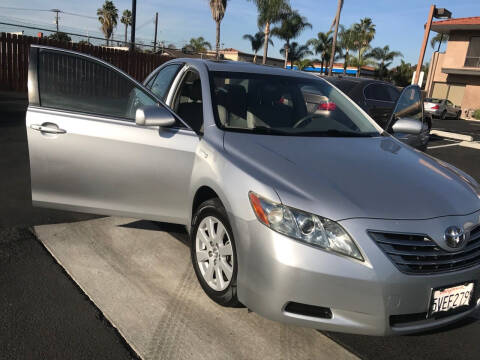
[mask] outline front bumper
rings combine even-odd
[[[239,262],[238,285],[239,300],[250,309],[273,320],[324,330],[370,335],[388,335],[418,332],[442,326],[465,317],[477,310],[480,291],[478,282],[472,300],[474,306],[466,311],[439,319],[426,319],[432,288],[454,285],[463,282],[480,280],[480,265],[454,272],[431,275],[407,275],[400,272],[367,234],[367,229],[383,230],[403,232],[428,233],[429,229],[437,228],[444,229],[454,222],[458,224],[458,218],[447,217],[439,219],[416,221],[395,221],[354,219],[341,222],[342,226],[351,234],[363,252],[366,262],[361,262],[312,247],[272,231],[255,220],[247,222],[236,218],[234,228]],[[285,311],[285,306],[291,302],[317,306],[330,309],[332,316],[328,318],[301,315]],[[478,223],[479,217],[477,213],[474,217]]]

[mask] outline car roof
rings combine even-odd
[[[343,82],[341,81],[349,82],[353,82],[359,84],[376,83],[385,84],[389,85],[394,86],[394,85],[388,82],[381,80],[366,78],[361,78],[342,76],[325,76],[324,79],[328,81],[335,82]]]
[[[181,58],[173,60],[176,62],[181,62],[189,64],[199,65],[202,64],[206,66],[209,71],[215,71],[238,72],[274,75],[302,77],[310,79],[313,78],[311,74],[295,70],[286,69],[272,66],[256,64],[248,62],[233,61],[227,60],[222,60],[218,61],[203,59]]]

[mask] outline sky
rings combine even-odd
[[[423,36],[423,29],[432,0],[345,0],[340,23],[349,26],[364,17],[371,17],[376,27],[376,34],[371,47],[389,45],[392,50],[400,51],[405,61],[414,64],[418,61],[418,56]],[[214,46],[215,42],[215,24],[211,16],[208,0],[137,0],[137,37],[146,43],[153,42],[155,12],[159,12],[159,23],[158,40],[181,47],[193,37],[202,36]],[[60,30],[84,33],[101,36],[96,11],[102,4],[103,0],[3,0],[0,4],[0,22],[13,22],[53,28],[54,13],[46,11],[29,11],[9,9],[7,7],[23,8],[45,10],[56,8],[63,11],[89,16],[84,17],[60,14]],[[250,0],[229,0],[226,13],[222,23],[222,35],[221,42],[224,47],[251,52],[250,43],[241,37],[245,34],[253,34],[258,31],[256,6]],[[307,18],[313,27],[304,31],[296,41],[302,44],[314,37],[319,31],[328,32],[336,12],[337,0],[290,0],[291,6]],[[436,7],[445,7],[451,11],[454,17],[480,16],[480,0],[439,0]],[[283,45],[281,40],[273,38],[274,46],[269,48],[269,56],[281,58],[279,51]],[[131,9],[131,0],[113,0],[120,13],[125,9]],[[114,33],[115,38],[123,39],[124,27],[120,22]],[[0,24],[0,31],[19,31],[8,26]],[[429,61],[432,51],[429,45],[425,61]],[[35,30],[25,30],[26,34],[36,34]]]

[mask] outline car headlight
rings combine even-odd
[[[355,243],[343,228],[339,224],[332,220],[292,208],[266,199],[251,191],[249,193],[250,203],[259,221],[268,227],[275,231],[295,239],[320,248],[325,250],[334,252],[354,258],[361,261],[365,261]]]

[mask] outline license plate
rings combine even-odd
[[[435,289],[432,290],[432,300],[429,315],[431,316],[436,314],[448,312],[452,310],[464,307],[467,307],[471,304],[472,294],[473,296],[474,282],[458,285],[452,287]]]

